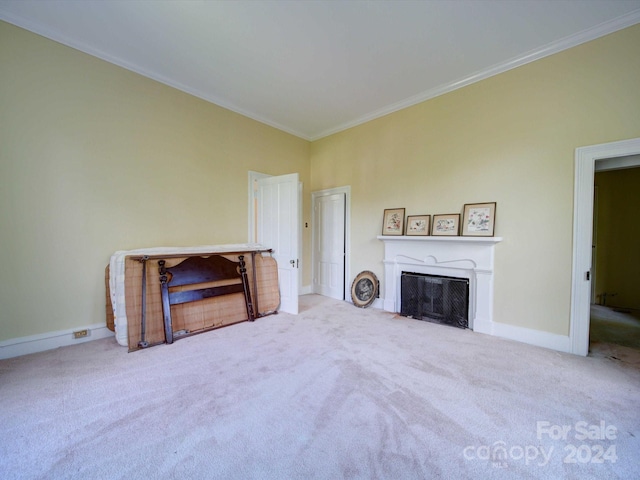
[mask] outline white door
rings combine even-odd
[[[344,300],[345,264],[345,193],[336,193],[328,195],[319,196],[314,198],[314,263],[314,292],[326,296],[340,300]]]
[[[257,232],[256,241],[266,247],[273,249],[273,256],[277,262],[281,302],[279,310],[296,315],[298,311],[299,228],[298,173],[286,175],[270,177],[257,180],[256,204],[257,212]]]

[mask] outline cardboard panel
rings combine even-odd
[[[106,309],[106,324],[107,328],[113,332],[115,332],[115,325],[114,314],[111,301],[110,294],[110,287],[109,282],[110,268],[108,264],[105,270]]]

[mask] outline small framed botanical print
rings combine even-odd
[[[496,202],[485,203],[465,204],[464,206],[462,236],[494,236],[496,208]]]
[[[429,235],[430,229],[430,215],[415,215],[413,216],[407,216],[407,223],[405,235],[410,236],[425,236]]]
[[[404,231],[404,222],[405,208],[397,208],[393,209],[384,209],[382,235],[397,235],[402,236]]]
[[[459,234],[460,214],[441,214],[437,215],[434,215],[432,230],[432,235],[437,236],[458,236]]]

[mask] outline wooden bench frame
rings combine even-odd
[[[248,321],[255,321],[255,316],[243,254],[238,256],[239,261],[235,262],[220,255],[212,255],[207,257],[199,256],[192,256],[172,267],[167,268],[165,260],[158,260],[161,286],[162,305],[164,321],[165,342],[171,344],[174,340],[174,334],[171,313],[171,306],[230,294],[243,293],[244,297]],[[210,286],[199,289],[198,285],[221,281],[236,280],[236,283],[219,286]],[[172,287],[187,287],[194,284],[195,288],[172,292],[168,291]],[[206,330],[200,330],[195,333],[200,333]],[[188,331],[184,335],[189,335]]]

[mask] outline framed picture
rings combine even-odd
[[[429,235],[430,227],[430,215],[416,215],[414,216],[407,216],[407,223],[405,235],[410,236],[414,235],[419,236],[425,236]]]
[[[493,236],[494,232],[496,209],[496,202],[490,202],[486,203],[464,204],[462,236]]]
[[[459,236],[460,214],[440,214],[438,215],[434,215],[433,220],[432,235],[437,236]]]
[[[403,235],[404,229],[404,222],[405,208],[397,208],[393,209],[384,209],[382,235]]]
[[[364,271],[357,275],[352,284],[351,290],[351,294],[354,305],[361,308],[367,307],[373,303],[378,296],[379,286],[379,282],[375,274],[370,271]]]

